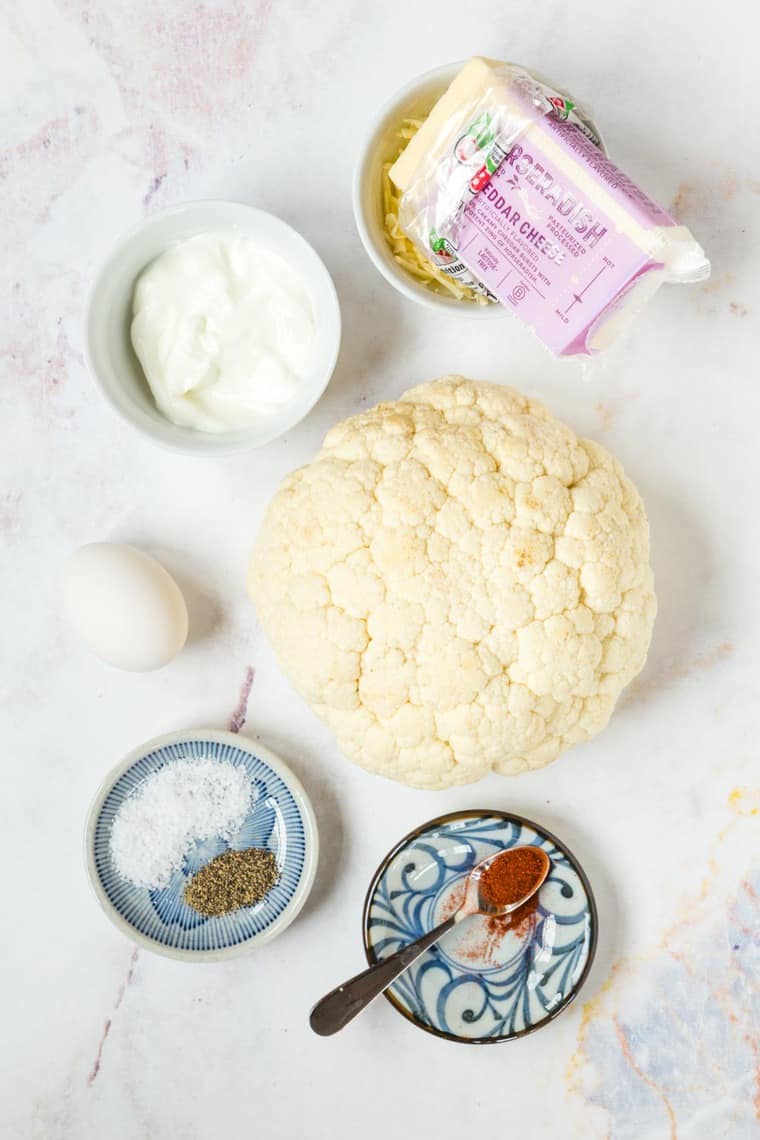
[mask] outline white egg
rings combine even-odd
[[[65,610],[70,624],[87,647],[102,660],[122,669],[133,671],[148,671],[160,668],[173,659],[185,645],[188,629],[188,616],[184,598],[175,581],[160,563],[145,553],[131,546],[113,543],[94,543],[79,548],[68,561],[65,572],[64,591]]]

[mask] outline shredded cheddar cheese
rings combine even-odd
[[[442,272],[420,252],[418,248],[402,230],[399,222],[400,190],[390,181],[389,172],[394,163],[423,124],[424,119],[404,119],[397,133],[401,145],[393,160],[385,163],[382,170],[384,221],[385,237],[397,263],[412,276],[436,293],[447,293],[460,300],[481,305],[489,304],[488,300]]]

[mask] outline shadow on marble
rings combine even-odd
[[[156,546],[137,538],[132,540],[133,544],[158,559],[176,581],[186,601],[189,624],[187,646],[204,641],[212,636],[222,623],[223,611],[217,600],[212,597],[204,586],[199,581],[197,576],[188,571],[186,554],[180,551]]]
[[[175,578],[186,600],[189,620],[188,645],[203,641],[210,637],[222,623],[223,615],[221,608],[197,583],[197,579],[184,569],[178,569],[167,562],[167,567]]]
[[[361,411],[374,405],[381,398],[392,399],[410,384],[401,374],[398,392],[388,391],[388,367],[391,361],[398,361],[399,346],[410,338],[414,314],[409,311],[412,306],[397,295],[379,275],[368,280],[366,270],[352,275],[349,269],[330,267],[338,294],[342,318],[342,338],[339,359],[330,383],[320,402],[320,410],[329,412],[329,422],[336,422],[345,415]],[[356,253],[365,258],[364,250]]]
[[[731,596],[731,583],[715,581],[715,560],[706,535],[693,516],[684,505],[653,490],[637,474],[632,476],[643,497],[650,522],[652,557],[658,608],[651,647],[645,668],[623,693],[618,706],[619,712],[649,700],[680,679],[714,667],[733,652],[733,645],[721,639],[717,631],[709,642],[706,635],[711,625],[707,599],[708,592],[725,597]]]

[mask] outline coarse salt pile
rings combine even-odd
[[[113,822],[110,845],[112,859],[119,874],[137,886],[152,889],[166,887],[175,871],[181,868],[186,855],[195,842],[215,837],[230,839],[240,827],[250,809],[252,791],[249,777],[245,769],[228,762],[204,758],[175,761],[151,774],[120,807]]]

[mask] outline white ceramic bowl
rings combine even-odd
[[[91,287],[85,310],[85,353],[91,374],[114,409],[143,434],[169,448],[189,454],[219,456],[262,446],[283,434],[304,418],[324,392],[334,369],[339,350],[341,329],[339,303],[333,282],[321,259],[305,239],[279,218],[246,204],[219,201],[200,201],[181,205],[149,217],[119,242],[107,258]],[[130,333],[133,293],[136,280],[143,269],[172,243],[209,231],[228,231],[253,237],[262,248],[280,255],[303,277],[311,298],[317,332],[312,371],[300,387],[297,398],[255,427],[236,432],[210,433],[174,425],[159,412],[131,344]]]
[[[385,239],[382,190],[382,165],[396,159],[399,143],[396,132],[404,118],[425,118],[467,61],[459,61],[429,71],[414,79],[398,91],[381,109],[360,151],[353,182],[353,206],[356,223],[365,250],[379,271],[394,288],[409,299],[433,309],[475,319],[490,319],[503,317],[507,312],[500,304],[478,305],[436,292],[415,278],[397,263]],[[563,90],[531,69],[531,74],[564,94]]]
[[[95,796],[88,817],[84,839],[86,865],[96,897],[109,919],[139,946],[176,960],[215,961],[244,954],[270,941],[288,927],[300,911],[313,885],[318,859],[318,833],[313,809],[300,782],[280,759],[257,742],[229,732],[217,730],[191,730],[158,737],[135,749],[109,773]],[[132,885],[119,875],[110,854],[110,837],[115,816],[123,803],[151,774],[179,760],[205,757],[230,763],[246,772],[252,784],[252,806],[237,835],[228,842],[211,837],[198,843],[187,853],[185,863],[164,889],[149,890]],[[218,917],[204,918],[185,904],[182,894],[188,878],[218,854],[231,847],[238,849],[251,846],[272,850],[280,869],[280,881],[259,903]]]

